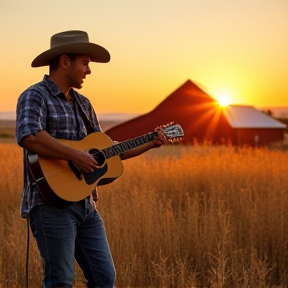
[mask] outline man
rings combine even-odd
[[[75,258],[82,270],[87,281],[87,287],[114,287],[115,279],[115,271],[102,220],[98,212],[93,204],[93,200],[97,201],[95,193],[82,200],[72,203],[65,209],[60,209],[46,203],[30,171],[27,159],[28,152],[51,158],[66,160],[72,162],[82,173],[91,173],[98,167],[95,158],[88,153],[66,146],[55,139],[82,140],[89,132],[101,131],[95,112],[88,99],[74,90],[73,88],[81,89],[84,80],[91,72],[89,65],[92,62],[106,63],[110,61],[110,54],[106,49],[89,41],[87,32],[82,31],[66,31],[51,36],[51,48],[37,56],[32,63],[32,67],[37,67],[49,65],[49,76],[45,75],[43,80],[29,88],[20,95],[17,106],[16,137],[17,141],[24,151],[24,187],[22,200],[21,217],[29,219],[32,232],[36,240],[43,261],[44,273],[43,286],[47,288],[56,287],[73,287],[74,271],[73,262]],[[161,146],[166,140],[160,130],[157,134],[159,138],[123,153],[120,156],[122,160],[134,157],[152,148]]]

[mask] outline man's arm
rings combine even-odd
[[[163,144],[168,142],[165,136],[164,135],[162,130],[159,130],[158,133],[158,138],[157,138],[154,140],[145,144],[130,150],[121,154],[120,155],[121,160],[129,159],[130,158],[140,155],[145,152],[153,148],[161,147]]]
[[[93,156],[86,152],[80,151],[64,145],[62,144],[50,135],[44,130],[42,130],[35,134],[37,135],[32,134],[28,135],[21,141],[21,145],[22,145],[28,150],[36,153],[41,156],[61,159],[66,160],[70,160],[82,171],[88,173],[93,172],[96,167],[97,169],[97,163]]]

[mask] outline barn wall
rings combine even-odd
[[[281,141],[283,141],[284,137],[284,129],[276,129],[262,128],[247,129],[241,128],[243,129],[235,129],[236,133],[236,145],[241,145],[258,146],[268,145],[274,142]]]

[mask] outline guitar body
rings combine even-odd
[[[75,202],[85,198],[92,193],[93,189],[98,185],[104,185],[112,182],[123,174],[123,165],[120,156],[116,155],[105,160],[105,162],[97,169],[92,173],[84,175],[80,181],[70,167],[67,160],[62,160],[38,156],[38,159],[40,167],[38,165],[34,154],[34,158],[29,159],[31,171],[34,177],[38,174],[38,180],[36,179],[40,192],[45,200],[50,204],[54,206],[63,208],[65,206],[70,204],[64,201]],[[113,144],[110,138],[102,132],[95,132],[78,141],[74,141],[62,139],[61,140],[57,139],[59,142],[67,146],[80,151],[87,151],[91,149],[101,150],[108,147],[111,147]],[[37,171],[41,168],[44,179],[41,175],[41,172]],[[57,194],[60,199],[57,199]]]

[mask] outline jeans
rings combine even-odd
[[[71,204],[66,210],[62,210],[46,205],[39,205],[34,207],[30,213],[30,224],[33,235],[36,239],[37,243],[44,265],[44,273],[43,288],[60,287],[73,287],[74,275],[74,257],[81,268],[87,281],[87,287],[101,287],[110,288],[114,287],[115,277],[115,270],[106,235],[105,229],[100,215],[89,200],[87,199]]]

